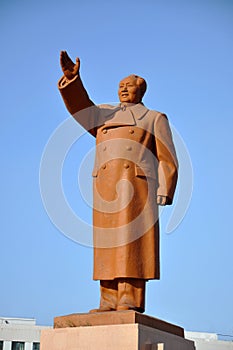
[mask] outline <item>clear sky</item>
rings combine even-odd
[[[61,75],[59,60],[59,50],[67,50],[73,59],[78,55],[81,60],[81,75],[91,97],[96,103],[117,102],[117,84],[122,77],[134,73],[146,78],[149,87],[143,102],[148,108],[165,112],[183,139],[190,155],[193,169],[193,191],[190,205],[183,220],[176,230],[169,234],[165,230],[172,208],[167,208],[161,220],[161,280],[148,282],[147,289],[146,313],[182,326],[187,330],[213,332],[233,335],[233,266],[232,262],[233,232],[231,224],[233,188],[232,183],[233,162],[232,149],[233,113],[233,2],[225,0],[195,0],[97,1],[51,0],[32,1],[0,0],[1,66],[1,126],[0,130],[1,156],[1,234],[0,238],[1,264],[0,315],[12,317],[35,317],[39,324],[52,324],[54,316],[77,312],[85,312],[98,306],[99,296],[98,282],[92,281],[92,249],[69,239],[52,224],[44,208],[40,194],[39,179],[40,162],[44,148],[52,133],[68,116],[57,88],[57,82]],[[85,220],[91,223],[91,210],[80,197],[77,176],[81,155],[94,146],[94,139],[86,135],[81,144],[73,146],[64,164],[63,185],[68,202],[75,212]],[[85,189],[91,196],[91,179],[89,173]]]

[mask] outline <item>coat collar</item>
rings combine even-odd
[[[141,103],[137,104],[126,103],[122,103],[115,107],[115,113],[107,116],[107,120],[105,120],[104,124],[134,125],[136,124],[136,120],[138,120],[142,119],[149,110]]]

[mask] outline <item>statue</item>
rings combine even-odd
[[[153,110],[149,110],[142,104],[142,99],[147,87],[144,79],[135,75],[131,75],[120,81],[118,92],[120,104],[116,106],[108,105],[96,106],[90,99],[84,87],[80,77],[80,61],[78,57],[74,64],[66,52],[62,51],[60,57],[61,68],[64,74],[59,81],[58,86],[66,107],[71,114],[90,134],[96,138],[96,156],[93,174],[93,225],[94,267],[93,280],[100,280],[100,304],[98,309],[90,310],[90,312],[101,312],[119,310],[134,310],[143,313],[145,309],[145,289],[146,281],[160,278],[159,265],[159,232],[158,205],[172,205],[177,180],[178,164],[168,120],[165,114]]]

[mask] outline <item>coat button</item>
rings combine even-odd
[[[129,164],[128,163],[124,163],[124,168],[127,169],[129,168]]]
[[[106,165],[105,163],[102,167],[102,169],[106,169]]]
[[[134,133],[134,130],[133,129],[129,129],[129,133],[132,134]]]
[[[103,129],[102,131],[105,135],[107,133],[107,129]]]
[[[131,152],[132,148],[131,146],[127,146],[126,148],[129,152],[130,150]]]

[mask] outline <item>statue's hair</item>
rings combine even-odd
[[[136,79],[137,83],[137,84],[140,88],[142,97],[143,97],[145,93],[147,88],[147,84],[144,78],[141,77],[137,75],[132,74],[128,76],[127,77],[122,79],[123,80],[127,78],[132,78]]]

